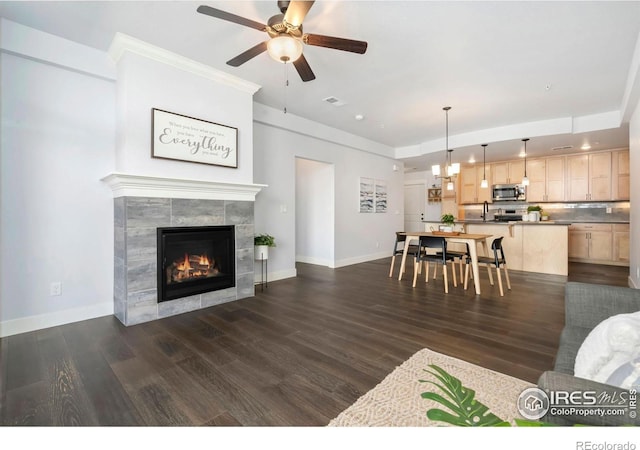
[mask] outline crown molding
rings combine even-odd
[[[206,65],[135,38],[119,32],[117,32],[109,48],[108,53],[111,59],[117,64],[126,52],[130,52],[156,61],[194,74],[211,80],[216,82],[230,86],[247,93],[253,94],[259,90],[261,86],[218,70]]]
[[[255,201],[255,195],[268,185],[260,184],[245,184],[181,179],[117,173],[112,173],[100,179],[112,189],[114,198],[125,197],[183,198],[196,199],[242,201]]]

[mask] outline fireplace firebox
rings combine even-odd
[[[157,229],[158,271],[158,302],[166,301],[212,291],[228,288],[235,286],[235,233],[234,226],[203,226],[201,227],[174,227]]]

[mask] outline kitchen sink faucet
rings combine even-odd
[[[483,209],[482,218],[484,222],[486,222],[487,216],[487,215],[489,212],[489,205],[488,201],[484,201],[483,205]]]

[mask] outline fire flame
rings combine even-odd
[[[201,265],[208,266],[210,265],[210,263],[207,256],[206,255],[202,255],[200,258],[199,264]]]
[[[182,264],[178,265],[177,268],[180,271],[187,271],[191,269],[191,266],[190,266],[188,254],[185,254],[184,261],[183,260]]]

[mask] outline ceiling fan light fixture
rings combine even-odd
[[[303,45],[301,41],[286,34],[282,34],[269,40],[267,44],[267,51],[273,60],[283,63],[291,63],[297,60],[302,55]]]

